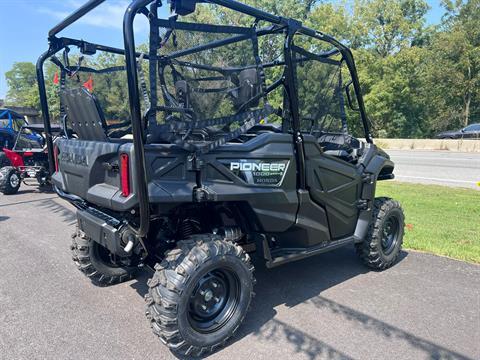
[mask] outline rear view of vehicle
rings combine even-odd
[[[172,14],[167,20],[158,17],[162,1],[136,0],[127,8],[124,20],[125,50],[56,35],[103,2],[92,0],[49,32],[50,48],[38,61],[37,72],[46,130],[50,125],[43,66],[49,59],[60,71],[59,104],[64,133],[54,141],[48,129],[49,164],[55,191],[77,208],[77,227],[71,247],[73,258],[79,269],[97,285],[107,285],[131,279],[140,267],[152,272],[146,302],[146,315],[154,333],[175,352],[184,356],[202,355],[224,345],[242,323],[253,296],[254,277],[251,256],[258,256],[270,268],[352,244],[365,264],[374,269],[386,269],[395,263],[402,244],[404,217],[399,203],[389,198],[375,198],[376,181],[392,179],[394,164],[385,152],[373,145],[354,62],[350,50],[329,36],[303,26],[299,21],[275,16],[231,0],[211,0],[208,5],[195,1],[171,0]],[[245,26],[196,22],[195,11],[204,9],[244,16],[252,21]],[[150,25],[148,52],[140,53],[134,42],[133,23],[135,16],[146,16]],[[367,141],[361,142],[350,132],[351,128]]]

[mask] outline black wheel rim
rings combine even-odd
[[[210,271],[200,278],[190,296],[188,312],[188,319],[193,329],[202,333],[211,333],[217,331],[224,326],[233,316],[238,306],[240,298],[240,281],[232,270],[224,268]]]
[[[382,251],[386,256],[392,253],[395,248],[398,241],[399,229],[399,223],[397,217],[391,214],[385,221],[383,226],[382,237],[381,243]]]

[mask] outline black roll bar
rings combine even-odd
[[[250,6],[239,2],[234,0],[207,0],[206,2],[215,4],[249,15],[258,19],[268,21],[275,24],[280,24],[286,20],[283,18],[269,13]]]
[[[135,16],[139,10],[149,4],[153,0],[135,0],[130,4],[125,13],[123,23],[123,29],[125,52],[125,56],[129,97],[129,102],[131,113],[131,120],[133,137],[135,173],[137,177],[137,196],[139,200],[139,214],[140,222],[136,231],[138,237],[144,237],[148,234],[150,220],[149,215],[150,214],[147,183],[144,149],[144,130],[142,124],[140,97],[138,82],[137,66],[135,44],[133,28],[133,23]]]
[[[58,34],[61,31],[95,8],[104,2],[106,0],[90,0],[85,4],[62,21],[49,31],[49,38],[51,38]]]
[[[43,68],[44,62],[51,56],[55,54],[58,50],[54,47],[51,46],[46,52],[41,55],[37,61],[36,66],[36,71],[37,79],[39,90],[40,104],[41,104],[46,141],[48,153],[47,156],[48,156],[49,170],[51,175],[55,169],[54,157],[53,140],[51,130],[50,116],[48,108],[48,103],[46,90],[44,73]]]

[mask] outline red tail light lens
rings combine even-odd
[[[130,195],[129,171],[129,155],[124,153],[120,155],[120,168],[121,182],[121,186],[122,196],[127,197]]]
[[[59,151],[57,146],[55,146],[54,149],[54,158],[55,168],[55,172],[58,172],[59,170],[59,166],[58,157]]]

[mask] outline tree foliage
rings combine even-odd
[[[36,86],[36,81],[35,64],[28,62],[17,62],[13,64],[12,69],[6,72],[5,76],[8,86],[7,103],[18,104],[24,106],[37,107],[38,103],[38,90]]]
[[[434,26],[426,24],[426,16],[429,6],[425,0],[342,0],[335,1],[319,0],[246,0],[245,3],[278,15],[300,19],[308,26],[334,36],[351,47],[355,55],[368,115],[374,125],[374,135],[384,137],[428,137],[441,130],[460,127],[475,122],[480,122],[480,25],[480,0],[442,0],[445,13],[440,24]],[[8,86],[7,104],[39,107],[38,91],[36,85],[35,68],[34,64],[21,62],[13,65],[12,69],[5,74]],[[107,117],[128,118],[128,105],[125,78],[120,74],[106,76],[95,76],[95,88],[101,101],[106,103],[104,109]],[[252,26],[252,19],[226,9],[204,4],[197,7],[199,11],[189,16],[188,21]],[[243,63],[248,52],[245,47],[248,43],[217,50],[215,57],[216,65]],[[260,55],[264,61],[281,58],[282,36],[272,36],[260,39]],[[55,71],[53,64],[46,64],[47,89],[53,117],[59,115],[58,88],[52,81]],[[122,57],[101,55],[89,60],[92,67],[101,68],[123,64]],[[209,34],[178,33],[179,43],[188,46],[192,43],[207,42]],[[315,74],[310,71],[304,81],[315,82]],[[280,73],[271,73],[269,79],[276,79]],[[320,81],[312,86],[321,86]],[[172,50],[168,44],[166,50]]]

